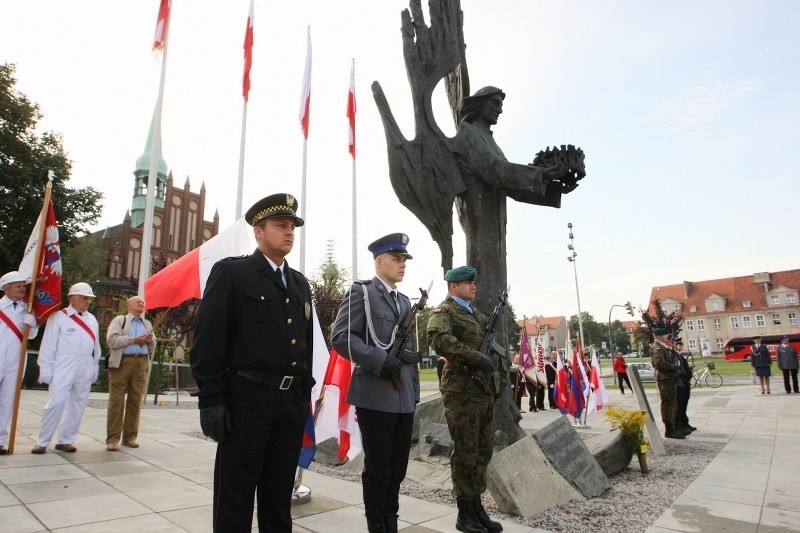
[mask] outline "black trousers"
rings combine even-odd
[[[785,389],[787,393],[791,392],[792,390],[790,387],[790,375],[794,393],[798,393],[798,369],[782,369]]]
[[[411,441],[414,413],[391,413],[356,407],[356,412],[361,433],[364,456],[364,469],[362,475],[362,486],[366,520],[382,521],[388,517],[397,516],[399,508],[399,491],[400,485],[406,474]]]
[[[677,387],[677,392],[676,397],[677,401],[676,410],[676,416],[675,418],[677,426],[689,426],[689,420],[687,415],[688,403],[690,398],[691,390],[690,382],[684,382],[683,386]]]
[[[525,379],[525,385],[528,392],[529,400],[529,409],[534,410],[538,410],[545,409],[544,400],[545,391],[544,386],[537,386],[529,380]]]
[[[628,376],[626,372],[616,372],[621,392],[624,394],[624,387],[623,383],[627,383],[628,388],[632,393],[632,387]]]
[[[213,528],[216,533],[251,532],[254,500],[257,493],[257,513],[259,532],[292,532],[291,498],[304,427],[309,413],[310,397],[302,398],[308,394],[296,387],[283,391],[264,387],[244,377],[235,376],[231,379],[227,392],[227,406],[230,414],[231,428],[217,448],[214,477]]]
[[[552,383],[548,381],[548,402],[549,406],[551,409],[555,409],[556,405],[554,395],[554,383]]]

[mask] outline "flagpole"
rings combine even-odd
[[[308,219],[306,189],[307,189],[307,138],[304,137],[303,144],[303,153],[302,176],[301,186],[300,207],[302,215],[307,222]],[[305,274],[306,258],[306,230],[300,232],[300,248],[299,271]]]
[[[46,217],[51,196],[52,182],[54,175],[52,170],[48,172],[48,181],[46,186],[43,204],[38,221],[40,225],[40,230],[35,255],[34,266],[28,299],[28,303],[26,312],[30,314],[33,309],[38,272],[38,268],[44,243],[46,231]],[[18,418],[18,412],[21,395],[21,389],[27,357],[27,345],[30,326],[24,323],[22,331],[21,349],[17,374],[16,390],[11,422],[9,438],[8,453],[13,455],[14,451],[16,429]]]
[[[352,143],[353,143],[352,156],[352,271],[352,278],[354,282],[358,279],[358,275],[357,258],[358,254],[357,233],[357,175],[355,151],[355,131],[354,128],[352,132],[353,136]],[[351,78],[353,94],[353,115],[352,119],[355,123],[355,98],[354,75],[354,57],[351,66]]]
[[[150,274],[150,262],[152,241],[155,195],[157,187],[157,173],[161,142],[161,128],[162,110],[168,48],[168,39],[164,39],[162,49],[162,61],[158,95],[154,116],[155,127],[150,152],[150,164],[148,176],[147,191],[145,206],[145,213],[142,242],[142,249],[139,273],[138,295],[144,295],[144,285]],[[171,17],[171,9],[169,9],[165,25],[169,28],[169,21]]]
[[[238,173],[238,181],[236,203],[236,220],[238,220],[242,215],[243,176],[244,168],[246,133],[247,111],[247,101],[246,98],[243,102],[240,141],[240,149]]]

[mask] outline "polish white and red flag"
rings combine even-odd
[[[167,41],[169,14],[171,6],[171,0],[160,0],[153,45],[153,51],[157,52],[162,50]]]
[[[362,451],[361,436],[354,406],[346,402],[347,396],[354,366],[351,361],[338,354],[335,349],[331,349],[328,360],[317,356],[317,343],[315,339],[314,362],[314,376],[318,383],[312,390],[312,400],[315,404],[321,392],[320,383],[325,387],[324,400],[320,405],[315,428],[317,442],[322,442],[333,437],[339,442],[338,453],[339,460],[343,461],[346,457],[351,461]],[[318,376],[320,367],[327,363],[322,380]]]
[[[307,51],[301,96],[299,116],[302,132],[306,140],[308,136],[310,113],[310,106],[311,92],[310,88],[312,65],[312,44],[310,34],[310,27],[308,27],[307,44]]]
[[[211,269],[216,262],[227,257],[238,256],[251,253],[257,247],[252,230],[243,217],[226,229],[147,279],[144,288],[144,297],[147,309],[153,309],[163,307],[175,307],[191,298],[201,298]]]
[[[356,101],[355,88],[354,65],[354,61],[351,67],[350,81],[347,105],[347,116],[349,124],[349,131],[348,135],[349,151],[354,160],[356,156]]]
[[[244,49],[243,93],[244,101],[247,102],[251,85],[250,77],[250,73],[252,65],[252,52],[254,32],[254,0],[251,0],[247,22],[243,47]]]
[[[592,391],[588,406],[589,413],[599,412],[604,405],[608,403],[608,398],[605,389],[602,373],[596,353],[593,347],[590,367],[591,367],[589,378]]]

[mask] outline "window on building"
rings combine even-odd
[[[692,338],[693,339],[688,339],[688,346],[689,350],[696,350],[697,348],[697,340]]]
[[[778,314],[771,314],[773,326],[774,325],[781,325],[780,315]]]
[[[690,309],[691,312],[695,312],[697,311],[697,307],[695,306],[691,306]]]
[[[730,324],[732,329],[738,329],[739,327],[739,319],[737,316],[734,316],[730,317]]]
[[[717,330],[721,329],[721,322],[719,318],[714,318],[713,321],[714,329]]]
[[[759,315],[755,315],[756,323],[756,327],[761,327],[765,326],[765,318],[763,314],[757,314]]]
[[[779,305],[780,302],[779,295],[771,295],[770,298],[770,304],[773,305]]]
[[[791,313],[788,313],[788,324],[791,325],[797,325],[798,323],[797,317],[797,313],[793,312],[789,312]]]
[[[711,309],[715,311],[718,310],[719,310],[719,302],[717,301],[712,301],[711,304]]]
[[[698,319],[697,322],[697,330],[700,331],[704,331],[705,329],[705,320],[703,319]]]
[[[716,347],[719,349],[723,348],[724,344],[724,340],[720,338],[717,338],[716,341]]]
[[[744,300],[743,302],[743,306],[744,308],[748,308],[751,307],[751,301],[749,300]]]
[[[691,320],[686,320],[685,324],[686,328],[686,331],[694,331],[694,322]]]
[[[751,317],[748,315],[744,315],[746,316],[742,316],[742,324],[744,328],[751,328],[752,326]]]
[[[788,304],[794,304],[796,299],[795,294],[793,293],[788,293],[790,294],[786,294],[786,300]]]

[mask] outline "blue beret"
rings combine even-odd
[[[409,242],[409,238],[406,234],[400,233],[393,233],[380,238],[373,242],[368,246],[368,250],[372,253],[374,258],[384,253],[390,253],[406,257],[408,259],[414,259],[407,251],[407,246]]]
[[[445,281],[450,282],[470,281],[476,279],[478,273],[476,269],[468,266],[462,266],[451,269],[444,276]]]

